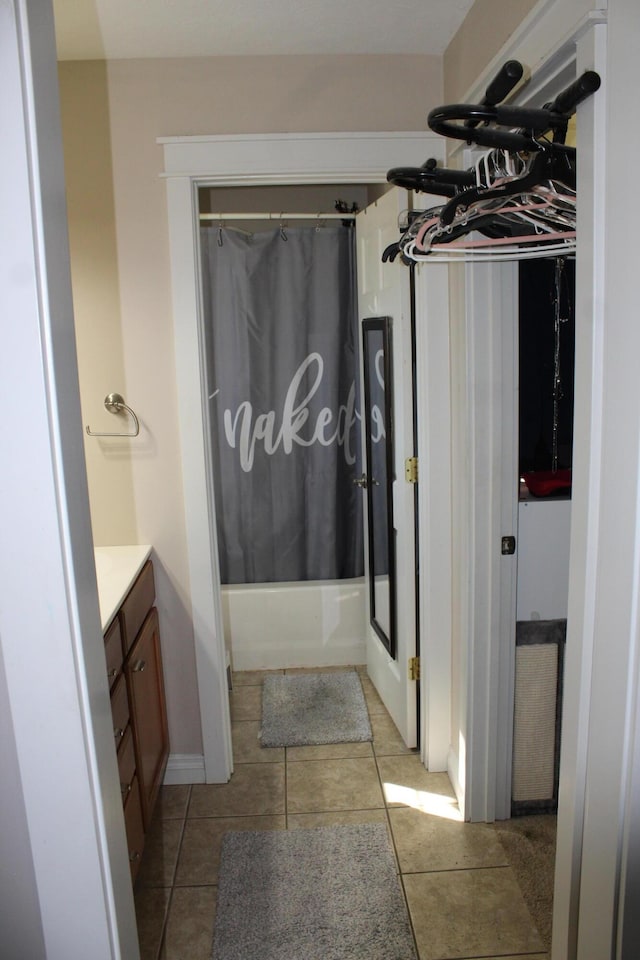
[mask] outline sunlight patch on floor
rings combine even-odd
[[[383,785],[386,799],[388,803],[397,803],[405,805],[425,813],[447,819],[462,822],[462,816],[455,798],[430,792],[418,790],[397,784],[385,782]]]

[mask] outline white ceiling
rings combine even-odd
[[[54,0],[59,60],[285,54],[442,54],[472,5],[473,0]]]

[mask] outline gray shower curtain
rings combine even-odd
[[[233,229],[202,228],[201,237],[205,339],[220,564],[223,583],[247,583],[345,578],[363,575],[362,497],[352,480],[362,472],[358,413],[357,332],[354,231],[346,226],[267,231],[250,236]]]

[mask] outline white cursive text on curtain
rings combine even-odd
[[[308,447],[316,443],[326,446],[336,443],[342,448],[346,464],[353,465],[356,459],[352,441],[353,429],[360,415],[355,408],[355,383],[351,384],[346,403],[339,406],[337,415],[328,407],[321,408],[314,423],[310,423],[309,405],[320,387],[324,372],[324,361],[319,353],[313,352],[306,357],[295,372],[286,394],[279,427],[274,409],[254,416],[253,406],[249,400],[241,402],[234,415],[230,409],[225,409],[223,415],[225,437],[230,447],[239,451],[240,463],[244,472],[251,472],[257,443],[262,443],[267,454],[272,455],[282,448],[284,453],[290,454],[295,445]],[[372,440],[377,443],[384,435],[383,418],[372,411]],[[310,384],[304,393],[303,380],[310,376]],[[211,397],[217,396],[218,390]]]

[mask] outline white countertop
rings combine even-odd
[[[100,614],[103,633],[107,629],[137,576],[151,553],[151,545],[124,545],[126,546],[94,547]]]

